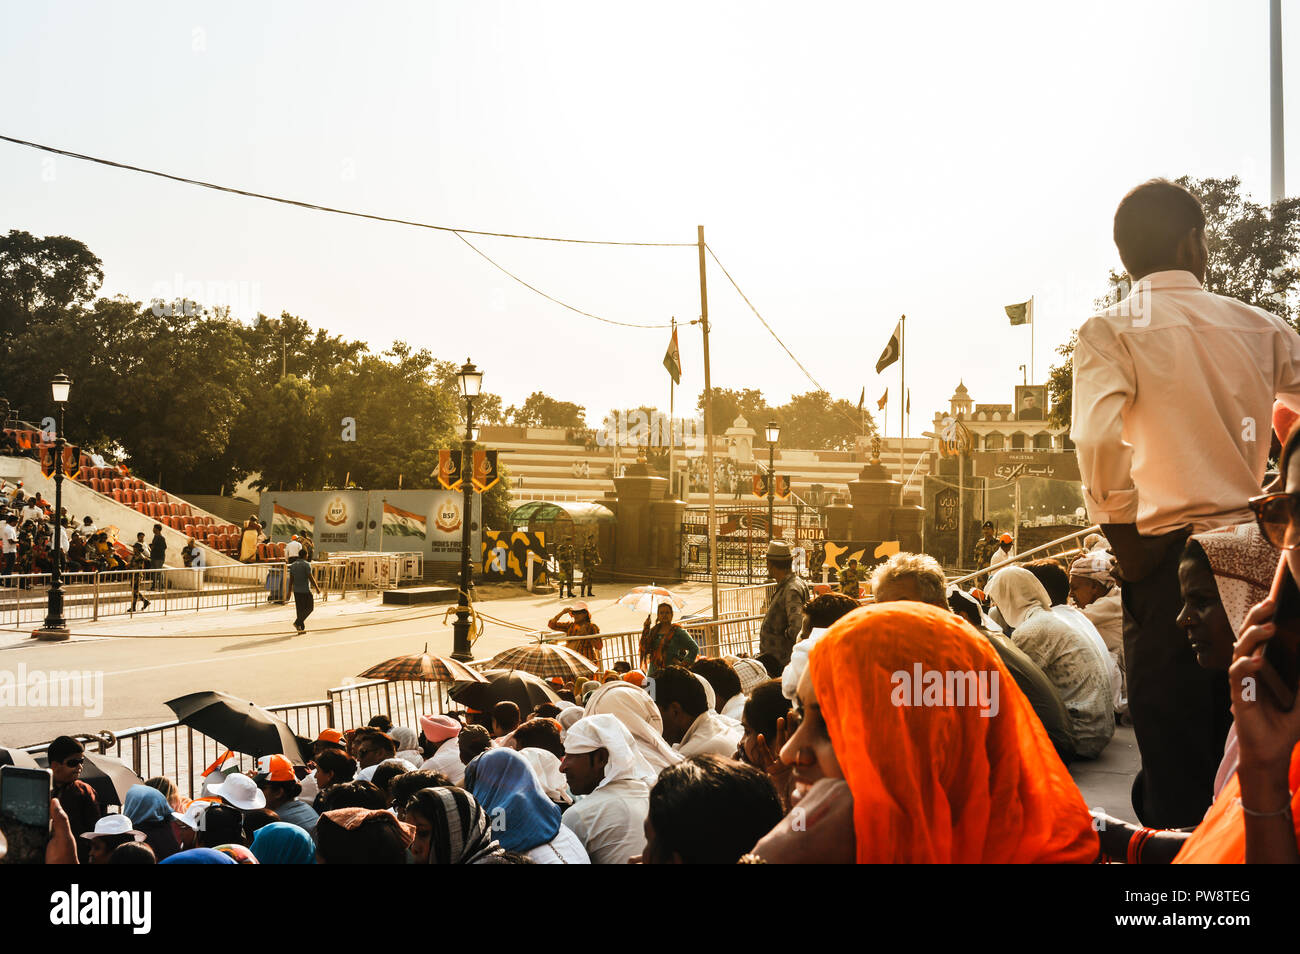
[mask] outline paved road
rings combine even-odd
[[[388,607],[375,597],[320,604],[310,619],[308,633],[300,637],[292,630],[293,606],[256,608],[115,619],[73,625],[74,639],[62,644],[42,643],[14,630],[0,631],[0,673],[48,673],[76,671],[102,675],[102,697],[95,706],[24,705],[0,707],[0,742],[12,745],[35,744],[69,731],[119,730],[173,719],[163,700],[203,689],[218,689],[268,705],[323,698],[328,688],[338,686],[368,667],[390,657],[421,651],[426,644],[432,652],[450,654],[453,642],[450,620],[444,621],[445,606]],[[510,623],[540,629],[563,604],[554,597],[523,595],[477,603],[482,611]],[[617,592],[590,602],[596,622],[607,632],[639,627],[642,618],[626,608],[613,606]],[[473,649],[478,659],[527,640],[519,631],[491,623]],[[708,604],[708,587],[689,583],[675,590],[686,596],[688,612]]]

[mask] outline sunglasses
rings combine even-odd
[[[1300,494],[1280,492],[1250,498],[1247,503],[1254,514],[1261,533],[1270,543],[1282,550],[1291,550],[1300,547],[1300,529],[1292,530],[1300,524]]]
[[[85,761],[85,759],[81,757],[72,757],[74,758],[65,759],[63,764],[70,767],[75,767],[83,765]]]

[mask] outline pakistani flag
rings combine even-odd
[[[1017,304],[1009,305],[1004,307],[1006,313],[1010,319],[1010,324],[1014,326],[1033,323],[1033,298],[1027,301]]]
[[[668,371],[675,384],[680,384],[681,370],[679,349],[676,329],[674,326],[668,348],[663,360],[663,364]]]
[[[312,533],[314,529],[314,517],[274,504],[271,534],[273,540],[278,537],[286,539],[295,534]]]
[[[889,341],[877,362],[876,367],[877,375],[897,361],[900,356],[901,332],[901,320],[896,327]]]
[[[427,520],[424,516],[403,510],[385,502],[383,506],[383,534],[388,535],[417,537],[422,539],[426,538]]]

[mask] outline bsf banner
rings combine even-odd
[[[783,475],[777,475],[775,479],[774,496],[779,499],[786,499],[790,494],[791,489],[789,476]]]
[[[458,491],[463,487],[462,463],[462,451],[458,450],[440,449],[437,476],[440,485],[447,490]]]
[[[752,476],[752,491],[754,496],[761,498],[766,496],[766,482],[763,474],[756,474]]]
[[[493,450],[487,451],[475,450],[473,454],[473,469],[471,478],[474,489],[480,493],[484,493],[497,483],[499,479],[497,460],[498,451]]]

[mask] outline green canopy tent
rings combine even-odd
[[[614,548],[615,514],[602,504],[587,502],[567,502],[531,501],[512,510],[508,518],[512,528],[542,534],[549,552],[554,553],[559,543],[570,542],[579,547],[588,540],[595,540],[606,563],[612,559]]]

